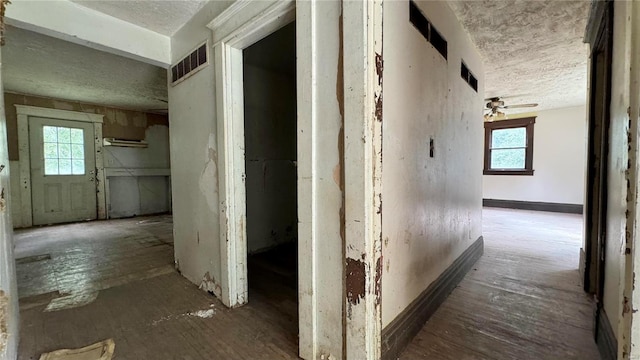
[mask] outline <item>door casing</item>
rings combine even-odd
[[[37,107],[22,105],[15,105],[17,114],[18,130],[19,161],[20,171],[20,197],[21,208],[19,212],[23,227],[29,227],[33,226],[32,192],[31,183],[31,170],[30,147],[29,128],[30,118],[34,117],[93,123],[94,156],[95,156],[96,172],[95,176],[96,186],[97,219],[106,219],[106,206],[105,185],[104,166],[102,152],[102,127],[104,115]]]

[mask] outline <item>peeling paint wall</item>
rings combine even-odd
[[[109,146],[103,147],[104,164],[109,187],[108,213],[110,218],[118,218],[163,213],[171,210],[170,172],[169,127],[162,125],[154,125],[146,129],[144,139],[148,144],[148,148],[138,148]],[[158,175],[149,175],[155,171]]]
[[[18,326],[19,322],[18,301],[14,256],[13,229],[11,215],[11,187],[8,148],[4,102],[0,98],[0,198],[4,205],[0,206],[0,359],[16,359],[18,346]],[[0,94],[3,94],[1,72],[0,73]]]
[[[534,127],[534,142],[533,167],[535,171],[533,176],[487,175],[483,176],[483,197],[487,199],[495,199],[572,204],[584,204],[584,197],[585,181],[584,177],[586,153],[586,131],[587,125],[586,106],[579,106],[541,111],[536,113],[536,121]],[[513,119],[520,117],[519,114],[508,118]]]
[[[174,246],[176,266],[182,275],[205,290],[221,297],[221,254],[219,212],[218,181],[217,130],[215,99],[215,72],[212,60],[210,64],[176,86],[168,85],[169,102],[171,160],[171,182],[173,198]],[[171,37],[172,61],[176,62],[205,41],[211,39],[212,34],[206,25],[229,5],[232,1],[224,2],[208,2],[194,17]]]
[[[636,2],[614,2],[613,21],[613,52],[610,115],[610,144],[609,155],[607,216],[604,288],[604,309],[614,331],[618,344],[618,359],[640,359],[640,317],[637,312],[640,307],[640,288],[636,275],[640,270],[640,248],[638,244],[638,225],[640,221],[639,196],[638,198],[640,164],[638,157],[640,134],[639,130],[640,122],[640,5]]]
[[[105,106],[81,103],[57,99],[46,98],[34,96],[10,93],[5,93],[5,103],[7,122],[7,127],[9,143],[9,160],[14,161],[19,159],[18,150],[17,118],[15,105],[24,105],[63,110],[100,114],[104,115],[103,132],[103,136],[107,138],[111,137],[129,140],[143,140],[145,137],[145,132],[148,127],[155,125],[161,125],[168,126],[168,117],[164,115],[148,113],[137,111],[118,109]]]
[[[250,253],[270,248],[286,242],[295,242],[297,238],[297,227],[296,106],[295,47],[295,22],[244,50],[244,94],[246,186],[247,208],[247,248]],[[285,62],[293,66],[287,69],[268,66],[272,63],[279,61],[283,57],[291,57]]]
[[[630,36],[630,26],[627,20],[629,3],[622,2],[615,4],[614,15],[614,27],[611,104],[610,113],[610,139],[607,202],[604,301],[604,309],[610,321],[613,330],[620,343],[619,332],[619,322],[621,318],[622,306],[622,293],[624,285],[624,259],[626,215],[627,207],[628,187],[626,176],[629,158],[628,153],[628,133],[630,125],[628,111],[630,98],[629,89],[629,68],[630,54],[628,53]]]
[[[484,89],[484,68],[479,55],[450,8],[444,2],[420,1],[416,4],[448,42],[448,60],[444,59],[440,54],[409,22],[409,1],[395,1],[384,3],[384,71],[382,200],[384,204],[382,222],[383,243],[382,310],[382,325],[386,326],[419,295],[481,235],[482,164],[483,144],[483,93],[474,91],[460,76],[461,58],[478,79],[478,89]],[[434,156],[430,158],[430,138],[434,141]]]

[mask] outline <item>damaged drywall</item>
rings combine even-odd
[[[104,115],[103,130],[103,137],[130,140],[144,140],[146,130],[150,127],[156,125],[161,125],[168,126],[168,115],[149,113],[138,111],[119,109],[105,106],[81,103],[70,101],[18,94],[6,92],[4,102],[6,109],[7,128],[9,143],[8,142],[9,160],[14,161],[19,160],[18,149],[18,144],[17,115],[15,105],[23,105],[55,109],[81,112]]]
[[[170,170],[169,129],[166,125],[154,125],[146,128],[144,138],[147,148],[108,146],[103,147],[103,154],[109,197],[107,201],[109,213],[109,218],[118,218],[163,213],[171,211]]]
[[[222,295],[221,288],[220,284],[216,281],[214,277],[208,272],[206,272],[203,277],[201,282],[199,286],[199,288],[203,290],[214,294],[218,297]]]

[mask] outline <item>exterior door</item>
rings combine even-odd
[[[89,220],[97,219],[96,183],[95,178],[96,169],[93,137],[94,127],[92,123],[42,118],[29,117],[29,131],[33,224],[39,225]]]

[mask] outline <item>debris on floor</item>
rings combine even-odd
[[[198,317],[203,319],[207,319],[213,317],[216,313],[214,309],[214,304],[210,304],[210,309],[193,311],[194,312],[188,312],[176,315],[171,315],[165,316],[159,319],[152,322],[152,325],[155,326],[159,323],[166,321],[171,320],[187,317]]]
[[[109,339],[78,349],[63,349],[43,354],[40,356],[39,360],[111,360],[114,353],[115,345],[114,339]]]

